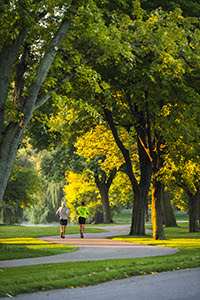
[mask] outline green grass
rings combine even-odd
[[[59,235],[59,227],[34,227],[12,226],[0,226],[0,260],[9,260],[14,259],[27,258],[47,256],[59,254],[66,253],[78,250],[78,248],[71,246],[55,244],[40,240],[35,238],[36,237]],[[65,234],[79,233],[79,226],[68,226]],[[95,228],[86,227],[85,232],[102,232],[103,230]]]
[[[175,214],[176,220],[177,221],[189,221],[189,215],[185,213],[176,212],[178,213]]]
[[[106,281],[115,280],[137,275],[153,274],[159,272],[176,270],[200,266],[200,233],[188,233],[188,224],[181,224],[176,228],[165,228],[166,241],[154,241],[151,234],[142,237],[136,237],[124,236],[116,239],[131,241],[130,242],[147,244],[149,245],[168,246],[180,249],[176,254],[170,255],[153,257],[129,259],[108,260],[100,261],[71,262],[20,267],[14,268],[4,268],[0,269],[0,296],[5,296],[7,293],[13,296],[17,294],[56,289],[79,287],[98,284]]]
[[[32,238],[20,238],[18,239],[0,239],[0,260],[8,260],[26,258],[40,257],[54,255],[64,253],[66,253],[78,250],[78,248],[71,246],[55,244],[47,242]]]
[[[126,211],[124,211],[118,214],[114,215],[113,219],[114,219],[115,222],[131,222],[132,215],[130,211],[128,210]]]
[[[13,238],[37,237],[52,236],[59,235],[60,231],[59,226],[57,227],[52,226],[48,227],[40,227],[16,226],[0,226],[0,239]],[[66,235],[68,234],[72,234],[79,233],[79,226],[67,226],[66,231]],[[99,232],[103,232],[103,230],[93,227],[86,226],[85,229],[85,233]]]
[[[132,214],[131,210],[125,210],[123,211],[118,214],[114,215],[113,219],[114,219],[115,222],[125,222],[129,223],[131,222]],[[189,219],[189,218],[188,214],[180,212],[177,212],[175,213],[176,221],[188,221]],[[151,214],[149,214],[149,220],[151,220]]]

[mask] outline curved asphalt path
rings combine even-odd
[[[176,253],[179,250],[170,248],[144,245],[107,239],[108,236],[112,236],[129,234],[130,225],[118,225],[114,226],[110,226],[100,227],[108,232],[96,233],[84,233],[84,239],[80,239],[79,234],[74,234],[68,235],[66,229],[66,238],[61,240],[60,236],[43,237],[39,239],[49,242],[74,246],[79,248],[79,250],[74,252],[67,253],[50,256],[35,258],[20,259],[14,260],[0,261],[0,268],[7,267],[15,267],[29,265],[43,264],[63,262],[82,261],[98,260],[111,259],[130,258],[145,257],[153,256],[168,255]]]
[[[13,300],[64,300],[62,299],[78,300],[82,299],[89,300],[141,300],[195,300],[199,299],[200,289],[199,281],[200,275],[200,268],[196,268],[194,269],[187,269],[170,272],[166,272],[148,275],[131,277],[130,278],[107,282],[93,286],[70,289],[60,289],[49,291],[39,292],[31,294],[25,294],[12,297]],[[0,299],[5,300],[9,299],[9,294],[8,297],[0,298]]]
[[[124,299],[129,300],[186,300],[195,300],[199,298],[200,290],[199,280],[200,276],[200,267],[194,269],[178,270],[178,271],[131,277],[130,278],[107,282],[93,286],[71,289],[59,289],[51,291],[47,291],[30,294],[25,294],[12,297],[13,300],[61,300],[66,299],[75,300],[79,300],[83,298],[87,300],[120,300]],[[8,261],[1,262],[0,266],[9,267],[16,266],[37,264],[66,261],[79,261],[86,260],[139,257],[172,254],[178,251],[175,249],[160,247],[148,246],[123,242],[113,241],[105,238],[109,236],[125,234],[129,234],[129,225],[119,226],[102,227],[109,232],[94,234],[86,233],[84,239],[80,239],[78,235],[66,235],[66,239],[62,240],[59,236],[40,238],[43,240],[75,246],[80,248],[75,252],[52,256],[47,257]],[[0,299],[8,299],[11,295],[6,295],[8,296]]]

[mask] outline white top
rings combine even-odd
[[[63,206],[64,207],[60,207],[57,211],[56,214],[60,216],[60,220],[61,219],[67,220],[68,219],[69,209],[67,207]]]

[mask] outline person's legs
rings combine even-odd
[[[60,224],[60,236],[63,237],[63,226],[64,225]]]
[[[82,224],[82,238],[83,236],[85,224]]]
[[[85,219],[81,217],[79,217],[80,231],[80,237],[83,238],[83,235],[85,223]]]
[[[83,238],[83,225],[81,223],[80,230],[80,237]]]
[[[65,238],[66,225],[63,225],[63,236],[61,237]]]
[[[80,224],[80,237],[83,238],[84,236],[83,235],[84,231],[84,227],[85,225],[84,224]]]

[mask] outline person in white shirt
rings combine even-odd
[[[57,210],[56,214],[60,216],[60,234],[61,238],[65,238],[65,234],[66,228],[68,221],[69,210],[66,206],[66,202],[62,202],[62,206]]]

